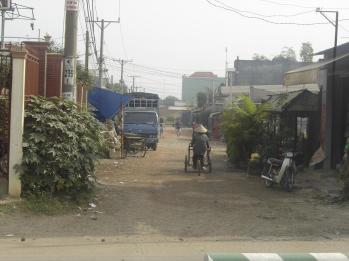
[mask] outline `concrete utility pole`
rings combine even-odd
[[[64,98],[72,101],[76,102],[76,77],[77,55],[77,40],[78,24],[78,20],[79,0],[66,0],[65,5],[66,12],[65,29],[64,59],[64,73],[63,96]]]
[[[5,45],[5,28],[6,16],[5,18],[6,14],[6,9],[2,9],[1,12],[2,17],[1,26],[1,49],[4,49]]]
[[[89,50],[90,44],[90,39],[89,32],[87,29],[86,34],[86,36],[85,41],[86,39],[85,52],[85,71],[88,76],[89,74],[89,58],[90,54]],[[87,111],[88,97],[88,90],[87,88],[83,88],[82,91],[82,95],[84,95],[84,98],[81,102],[81,106],[83,106],[83,101],[84,99],[85,101],[85,108]]]
[[[325,140],[325,144],[327,143],[330,150],[327,154],[329,155],[330,162],[325,163],[325,168],[329,168],[333,167],[333,159],[335,154],[334,151],[334,129],[335,103],[334,99],[335,95],[336,75],[335,77],[336,69],[336,63],[335,59],[337,58],[337,52],[338,30],[338,19],[339,15],[338,11],[328,11],[317,8],[316,12],[320,13],[327,21],[335,27],[334,45],[333,52],[332,74],[331,81],[331,88],[327,87],[326,92],[326,103],[328,104],[331,111],[327,117],[326,116],[326,121],[328,121],[328,127],[327,131],[329,132],[329,136],[331,137],[331,141],[327,142]],[[335,21],[333,21],[327,17],[325,13],[330,13],[335,14]]]
[[[134,62],[131,60],[117,59],[113,59],[113,61],[119,62],[121,66],[121,72],[120,85],[122,94],[124,94],[124,67],[127,63]]]
[[[135,92],[135,78],[139,78],[141,76],[134,75],[130,75],[132,76],[128,76],[132,78],[132,86],[131,91],[134,92]]]
[[[101,89],[102,88],[103,80],[103,73],[104,55],[104,32],[105,30],[110,24],[115,23],[120,23],[120,17],[118,20],[114,21],[109,21],[102,19],[103,20],[89,21],[87,22],[91,22],[96,23],[101,30],[100,49],[99,66],[99,70],[98,85]]]
[[[89,57],[90,55],[89,50],[90,42],[89,31],[86,31],[86,35],[85,56],[85,71],[88,72],[89,70]]]
[[[124,136],[124,104],[122,99],[121,108],[121,158],[125,157],[124,156]],[[120,80],[121,94],[124,95],[124,75],[123,77],[124,71],[124,65],[129,62],[132,62],[132,60],[116,59],[112,59],[113,61],[118,62],[121,64],[121,76]]]

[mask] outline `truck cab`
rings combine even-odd
[[[125,109],[124,118],[124,128],[125,134],[129,133],[138,135],[145,138],[147,147],[156,150],[159,139],[159,135],[160,131],[158,111],[159,111],[159,97],[157,94],[145,93],[129,93],[132,99],[127,105]]]

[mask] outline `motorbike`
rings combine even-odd
[[[295,177],[297,170],[295,158],[296,154],[293,152],[286,152],[282,154],[282,159],[271,158],[267,158],[265,161],[261,176],[262,179],[264,179],[265,184],[267,187],[271,187],[276,184],[280,185],[283,189],[290,192],[293,190],[295,182]]]

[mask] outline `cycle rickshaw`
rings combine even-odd
[[[145,157],[147,150],[146,142],[144,137],[141,137],[134,134],[128,133],[127,132],[124,136],[124,155],[125,157],[129,156],[134,157]]]
[[[201,164],[200,157],[197,161],[196,168],[195,170],[198,174],[200,177],[201,173],[205,172],[211,173],[212,171],[212,162],[210,156],[211,148],[208,148],[202,160],[203,161],[203,165]],[[187,155],[185,155],[184,165],[184,169],[187,174],[188,171],[188,167],[193,166],[193,160],[192,156],[193,152],[193,145],[192,147],[190,143],[188,146],[188,150]]]

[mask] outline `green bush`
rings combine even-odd
[[[90,113],[86,112],[81,112],[76,104],[56,98],[30,97],[26,104],[25,126],[24,133],[23,161],[21,167],[21,177],[23,196],[34,195],[39,196],[46,195],[55,196],[62,195],[74,198],[78,198],[80,194],[93,190],[95,163],[104,147],[104,140],[101,134],[102,127]]]
[[[260,152],[265,144],[267,133],[267,126],[266,121],[268,117],[267,108],[269,108],[268,104],[257,105],[247,96],[242,96],[233,103],[231,109],[224,112],[223,117],[222,127],[225,139],[227,143],[227,153],[230,161],[240,167],[246,167],[251,154],[255,152]]]

